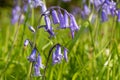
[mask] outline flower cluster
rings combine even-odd
[[[76,21],[74,16],[66,11],[66,10],[57,6],[55,6],[48,9],[48,10],[43,13],[44,18],[46,25],[45,26],[45,30],[52,36],[54,36],[55,35],[53,29],[51,25],[52,23],[55,24],[59,24],[60,26],[59,27],[60,29],[64,29],[69,28],[71,32],[72,36],[73,39],[74,37],[74,35],[75,31],[79,30],[80,27],[78,25]],[[51,15],[52,19],[51,21],[50,17]]]
[[[61,51],[61,46],[62,45],[58,44],[57,43],[55,51],[53,53],[52,58],[53,64],[60,63],[63,58],[64,58],[66,62],[68,61],[68,57],[67,56],[68,52],[67,48],[64,48],[64,56]]]
[[[56,25],[57,24],[59,25],[59,29],[64,29],[69,28],[71,32],[72,38],[74,38],[74,36],[75,32],[79,30],[80,27],[78,25],[74,16],[70,13],[64,9],[60,7],[56,6],[51,7],[47,9],[47,8],[43,1],[41,0],[23,0],[23,4],[24,3],[22,8],[21,8],[17,5],[13,10],[13,21],[11,22],[15,23],[21,21],[21,14],[23,14],[25,12],[29,11],[28,14],[30,11],[31,9],[39,7],[41,8],[41,15],[40,20],[43,17],[45,24],[46,25],[42,25],[40,24],[35,30],[34,27],[30,26],[29,25],[29,30],[33,33],[37,33],[37,29],[39,29],[43,28],[49,33],[51,37],[54,36],[55,36],[55,32],[53,26],[52,28],[52,24]],[[28,58],[27,58],[29,62],[33,64],[34,72],[34,76],[41,76],[40,69],[43,69],[44,68],[44,64],[43,66],[42,61],[39,50],[38,49],[36,46],[35,41],[33,42],[29,41],[31,40],[26,39],[24,42],[24,47],[27,47],[29,43],[32,49],[31,53]],[[67,58],[68,50],[68,49],[64,47],[60,44],[56,44],[50,49],[47,61],[49,61],[49,58],[52,53],[52,63],[55,64],[59,63],[64,59],[67,63],[68,61],[68,56]],[[87,16],[88,12],[90,12],[88,9],[87,13],[85,10],[85,12]],[[47,66],[46,64],[45,68],[45,70]],[[85,9],[87,8],[85,5]]]
[[[44,69],[44,65],[42,64],[42,60],[39,52],[37,48],[35,47],[34,47],[31,52],[31,53],[28,58],[29,61],[33,64],[34,70],[34,76],[41,76],[40,70],[41,69],[39,68]],[[24,47],[26,47],[30,42],[31,48],[33,44],[29,41],[31,40],[26,39],[24,42]],[[37,54],[37,52],[38,52],[38,53]]]
[[[12,24],[14,24],[19,21],[21,23],[22,23],[24,19],[24,14],[23,16],[22,11],[20,7],[20,6],[17,5],[13,8],[12,13],[12,21],[11,19]]]
[[[118,20],[120,23],[120,16],[119,18],[120,13],[118,8],[117,10],[117,4],[116,6],[117,3],[112,0],[93,0],[95,1],[91,1],[94,5],[97,11],[101,11],[101,21],[103,22],[108,21],[108,16],[111,15],[114,17],[116,14],[117,18],[117,22]]]

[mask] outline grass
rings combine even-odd
[[[49,35],[43,30],[45,29],[40,29],[36,35],[36,43],[42,57],[43,63],[44,64],[46,63],[49,50],[54,44],[59,43],[63,45],[68,48],[69,52],[68,54],[69,62],[67,63],[63,60],[60,64],[52,65],[52,61],[51,57],[50,59],[46,73],[46,80],[119,80],[120,76],[120,23],[116,22],[116,18],[110,18],[108,22],[102,23],[101,24],[100,20],[98,16],[96,20],[93,24],[86,20],[77,19],[78,24],[81,25],[80,29],[76,34],[74,39],[71,39],[70,32],[68,29],[64,30],[55,30],[56,34],[57,33],[55,38],[49,39],[48,37]],[[28,28],[28,24],[32,25],[36,27],[39,15],[35,15],[35,11],[33,16],[28,18],[30,18],[31,19],[27,19],[25,24],[20,24],[20,27],[18,24],[12,25],[11,26],[10,19],[10,11],[6,9],[1,9],[0,14],[1,19],[0,22],[0,74],[0,80],[26,80],[28,75],[28,79],[39,80],[43,78],[41,77],[37,77],[31,76],[30,78],[29,71],[30,63],[27,59],[27,58],[31,52],[31,48],[30,47],[24,48],[23,44],[25,39],[29,39],[33,41],[34,41],[34,37],[35,35],[31,32],[30,32]],[[41,74],[43,74],[44,70],[41,70]],[[54,25],[54,27],[58,26],[59,25]],[[17,31],[17,36],[16,34]]]

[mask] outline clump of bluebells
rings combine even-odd
[[[117,7],[117,2],[116,2],[113,0],[92,0],[88,1],[90,3],[89,7],[90,5],[90,8],[88,7],[87,2],[87,0],[83,0],[82,2],[83,6],[82,4],[83,7],[82,8],[78,7],[77,7],[74,9],[73,9],[72,13],[75,15],[79,15],[80,13],[81,17],[81,18],[85,19],[88,18],[88,17],[93,15],[93,19],[95,17],[96,13],[100,13],[100,16],[99,14],[101,21],[101,22],[105,22],[109,20],[109,16],[115,17],[116,16],[117,17],[117,21],[120,22],[120,16],[119,18],[120,13],[120,9],[118,8]]]
[[[30,25],[29,28],[30,31],[34,33],[35,33],[39,30],[38,29],[44,28],[46,32],[51,36],[49,37],[55,38],[53,37],[57,36],[55,32],[54,33],[54,28],[51,26],[57,24],[59,25],[58,30],[61,29],[66,29],[66,28],[70,29],[71,35],[73,39],[75,35],[75,32],[79,30],[80,28],[77,23],[76,20],[73,14],[76,15],[75,13],[79,13],[83,19],[87,18],[92,12],[91,7],[90,9],[86,3],[86,0],[83,1],[83,7],[81,10],[79,7],[75,9],[74,10],[74,14],[69,13],[67,10],[66,10],[58,6],[53,6],[47,9],[47,8],[43,1],[41,0],[23,0],[24,5],[23,5],[22,9],[19,5],[15,5],[15,6],[12,11],[12,23],[15,24],[16,22],[20,22],[20,23],[24,22],[24,18],[23,13],[28,11],[34,8],[40,7],[41,11],[41,18],[43,18],[45,23],[45,25],[38,25],[36,29],[34,29],[34,27]],[[32,49],[30,54],[27,59],[29,59],[27,60],[33,64],[34,74],[34,76],[40,76],[42,75],[40,71],[40,69],[44,69],[46,70],[48,62],[52,54],[52,64],[54,65],[58,63],[59,65],[63,59],[67,62],[68,62],[68,58],[67,53],[68,55],[68,49],[61,44],[58,43],[51,47],[50,51],[49,49],[49,54],[47,60],[47,62],[45,66],[42,64],[42,59],[39,51],[35,43],[36,42],[33,42],[28,39],[27,38],[24,42],[24,47],[27,47],[29,43]],[[117,16],[117,19],[120,23],[120,9],[117,8],[116,4],[117,3],[112,0],[90,0],[91,5],[93,5],[94,6],[96,11],[101,13],[101,21],[104,22],[108,20],[108,16],[111,15],[114,17],[115,16]],[[69,0],[62,0],[65,1],[71,1]]]
[[[13,8],[13,12],[12,16],[13,14],[12,22],[13,24],[20,21],[21,23],[21,19],[22,21],[24,20],[20,18],[23,13],[28,11],[32,9],[33,8],[40,7],[41,9],[41,16],[40,20],[43,17],[45,24],[46,25],[38,25],[38,26],[35,30],[33,26],[30,26],[28,27],[31,32],[35,33],[39,30],[38,29],[44,28],[47,33],[51,36],[49,37],[55,38],[53,37],[57,36],[55,32],[54,31],[54,27],[53,29],[52,24],[59,24],[59,29],[57,30],[62,29],[64,29],[69,28],[71,33],[72,38],[74,38],[75,32],[79,30],[81,28],[78,25],[74,16],[66,10],[58,6],[53,6],[47,9],[47,8],[43,1],[41,0],[23,0],[24,5],[23,6],[22,8],[18,6],[18,5]],[[24,47],[27,47],[29,43],[32,49],[30,54],[27,59],[28,59],[29,62],[33,64],[34,74],[34,76],[40,76],[42,75],[40,71],[40,69],[44,69],[44,67],[46,71],[47,65],[49,60],[51,55],[52,55],[52,64],[54,65],[58,63],[62,63],[60,62],[64,59],[67,63],[68,62],[68,58],[67,53],[68,55],[68,49],[61,44],[58,43],[56,44],[52,47],[51,48],[49,52],[48,59],[47,57],[47,62],[45,66],[42,63],[42,59],[39,51],[34,41],[33,42],[28,39],[27,38],[24,42]],[[45,76],[45,73],[44,74]]]

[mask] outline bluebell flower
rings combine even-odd
[[[47,9],[47,8],[45,4],[43,3],[41,6],[41,12],[43,13],[48,10]],[[47,12],[47,13],[48,13],[49,12]]]
[[[41,76],[40,70],[39,66],[35,64],[34,67],[34,76]]]
[[[65,10],[64,15],[64,22],[65,20],[64,24],[65,22],[65,27],[69,27],[69,18],[67,12]]]
[[[60,21],[58,17],[58,15],[56,11],[57,10],[52,9],[52,19],[54,24],[56,24],[60,23]]]
[[[35,62],[36,60],[36,48],[34,48],[31,53],[29,57],[28,58],[29,61],[31,62]]]
[[[24,46],[27,46],[29,44],[29,40],[27,38],[24,42]]]
[[[46,15],[44,16],[45,22],[46,23],[45,30],[52,36],[54,36],[54,34],[51,24],[51,22],[48,16]]]
[[[120,22],[120,10],[117,10],[117,21]]]
[[[63,56],[61,52],[61,47],[62,46],[58,45],[57,44],[55,52],[53,53],[52,58],[53,64],[60,63],[63,57]]]
[[[72,36],[73,39],[74,37],[74,33],[75,31],[79,30],[79,27],[76,22],[75,18],[71,13],[70,15],[70,28]]]
[[[58,15],[60,22],[60,28],[65,28],[65,24],[64,17],[60,9],[58,9]]]
[[[68,55],[67,57],[68,52],[67,48],[64,48],[64,58],[67,63],[68,61]]]
[[[46,25],[46,29],[48,30],[52,30],[51,22],[49,16],[45,15],[44,18]]]
[[[39,0],[28,0],[28,2],[31,8],[41,6],[43,3],[43,1]]]
[[[103,2],[102,0],[94,0],[94,5],[97,10],[99,10],[100,6],[104,3]]]
[[[91,11],[90,10],[88,6],[86,5],[84,5],[84,11],[85,15],[89,15]]]
[[[102,9],[101,16],[101,21],[104,22],[108,20],[108,16],[106,12],[103,10]]]
[[[24,19],[24,15],[22,15],[20,6],[15,6],[12,11],[12,21],[11,19],[12,24],[14,24],[20,20],[20,23],[22,23]]]
[[[39,53],[36,61],[36,65],[38,65],[38,67],[43,69],[44,67],[44,65],[42,63],[42,59],[40,55]]]

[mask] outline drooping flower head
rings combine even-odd
[[[120,10],[117,10],[117,21],[120,22]]]
[[[12,21],[11,19],[12,24],[14,24],[19,21],[21,22],[19,23],[22,23],[24,19],[24,15],[22,15],[20,6],[15,6],[12,11]]]
[[[60,28],[65,28],[65,24],[64,17],[60,9],[58,9],[58,15],[60,22]]]
[[[36,50],[37,52],[36,48],[33,48],[33,49],[29,57],[28,58],[29,61],[31,62],[35,62],[36,60]]]
[[[35,64],[34,67],[34,76],[41,76],[40,70],[39,66]]]
[[[60,63],[63,57],[63,56],[61,52],[61,47],[62,46],[58,45],[57,44],[55,52],[53,53],[52,58],[53,64]]]
[[[79,27],[76,22],[75,18],[71,13],[70,15],[70,28],[72,36],[73,39],[74,37],[74,33],[75,31],[79,30]]]
[[[49,16],[45,15],[44,18],[46,24],[45,29],[51,36],[54,36],[54,33],[52,28],[51,23]]]
[[[104,10],[102,10],[101,15],[101,21],[104,22],[108,20],[108,16]]]
[[[52,12],[51,12],[53,23],[56,24],[60,23],[60,21],[58,17],[58,15],[56,11],[57,10],[52,9]]]
[[[38,65],[38,67],[43,69],[44,67],[44,65],[42,63],[42,59],[40,55],[41,54],[38,54],[36,62],[36,65]]]
[[[64,20],[65,22],[64,23],[66,28],[69,27],[69,17],[66,11],[64,11]]]

